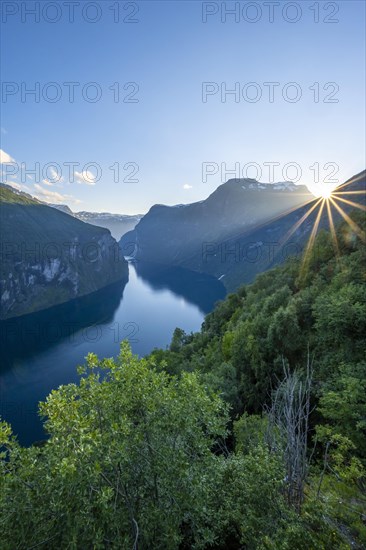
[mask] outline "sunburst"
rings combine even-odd
[[[317,233],[323,216],[327,215],[332,241],[337,259],[340,255],[340,251],[333,218],[334,211],[341,215],[356,236],[364,242],[366,242],[366,237],[365,233],[351,217],[343,210],[342,205],[345,204],[356,209],[366,211],[366,207],[362,204],[349,200],[348,195],[352,195],[352,198],[357,199],[357,195],[365,195],[365,190],[355,191],[352,190],[348,191],[344,188],[358,180],[355,178],[332,190],[328,189],[323,190],[311,201],[305,213],[292,226],[280,242],[280,249],[289,239],[302,225],[307,220],[311,214],[315,215],[315,220],[313,224],[309,238],[306,245],[300,271],[300,279],[304,276],[308,269],[309,262]],[[304,203],[299,208],[303,208],[309,203]]]
[[[336,202],[331,196],[330,200],[331,202],[341,215],[350,227],[362,241],[366,243],[366,237],[365,233],[350,217]],[[358,208],[362,209],[363,211],[362,205],[358,205]]]
[[[306,247],[302,262],[300,272],[301,276],[307,269],[311,253],[321,218],[324,207],[328,199],[323,198],[320,203],[315,222],[312,228],[312,230],[308,241]]]

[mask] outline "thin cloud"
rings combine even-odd
[[[15,160],[7,153],[1,149],[0,150],[0,164],[5,164],[15,162]]]
[[[64,181],[64,177],[61,175],[51,166],[49,169],[49,173],[50,175],[49,179],[45,179],[51,184],[57,183],[61,183]]]
[[[184,184],[183,187],[183,189],[188,190],[193,188],[193,186],[188,184]]]
[[[8,174],[4,166],[0,162],[0,181],[2,181],[5,183],[7,183],[8,178],[17,179],[18,179],[18,175],[16,174]]]
[[[78,204],[83,202],[77,199],[70,195],[63,195],[60,193],[46,189],[45,189],[38,184],[34,184],[34,188],[37,190],[35,194],[39,199],[49,203],[59,204],[63,204],[69,202],[69,203]]]
[[[96,181],[95,182],[95,177],[93,173],[87,170],[83,170],[82,172],[75,171],[74,174],[77,183],[82,184],[91,185],[95,185]]]

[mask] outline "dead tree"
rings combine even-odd
[[[273,393],[271,406],[267,408],[269,422],[268,427],[267,441],[272,452],[280,453],[283,460],[286,474],[285,481],[285,489],[288,502],[300,510],[304,497],[304,487],[308,472],[308,439],[312,374],[309,353],[305,373],[297,371],[292,372],[283,360],[284,378]]]

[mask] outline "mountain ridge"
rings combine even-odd
[[[262,183],[252,179],[230,179],[215,190],[204,200],[184,205],[167,206],[154,204],[132,231],[124,235],[119,242],[124,253],[128,256],[131,249],[135,249],[134,258],[147,261],[191,267],[184,264],[184,259],[195,254],[200,247],[198,242],[213,241],[228,237],[235,232],[254,227],[276,215],[303,203],[305,198],[309,200],[314,196],[303,186],[297,186],[291,182],[283,182],[271,184]],[[263,200],[258,203],[258,192]]]
[[[133,229],[143,216],[142,214],[131,215],[110,213],[108,212],[93,212],[85,211],[73,212],[67,205],[59,204],[53,204],[49,203],[48,205],[52,207],[76,218],[86,223],[96,226],[103,227],[109,230],[115,239],[119,239],[127,232]]]
[[[119,252],[118,245],[108,230],[85,223],[65,213],[52,208],[24,193],[16,192],[6,185],[0,185],[1,266],[0,273],[1,320],[39,311],[94,292],[110,284],[128,280],[128,264]]]
[[[220,186],[205,200],[182,207],[174,207],[154,205],[132,232],[125,234],[119,242],[124,255],[131,255],[137,260],[178,266],[198,272],[206,273],[222,280],[228,291],[233,291],[241,284],[251,282],[257,273],[264,271],[284,260],[271,250],[271,245],[278,245],[286,234],[318,200],[305,186],[297,186],[290,182],[280,182],[273,184],[266,184],[252,180],[237,180],[233,179]],[[294,248],[293,253],[300,253],[315,222],[316,211],[311,213],[301,226],[292,234],[291,243]],[[365,171],[362,171],[337,187],[351,189],[352,185],[364,189]],[[272,215],[266,218],[265,213],[268,198]],[[324,215],[319,224],[319,229],[327,226]],[[353,207],[342,203],[343,210],[348,211]],[[336,210],[333,215],[336,221],[340,219],[340,214]],[[245,219],[245,223],[237,223],[241,214]],[[168,240],[172,236],[175,250]],[[200,226],[206,227],[206,232],[200,232]],[[254,255],[260,247],[260,258]],[[247,201],[239,200],[243,193]],[[287,245],[285,256],[290,253]],[[261,202],[257,202],[261,192]],[[280,209],[278,202],[279,197],[281,201]],[[243,261],[243,252],[247,255]],[[196,230],[189,233],[192,227]]]

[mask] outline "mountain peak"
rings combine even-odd
[[[136,258],[163,264],[184,266],[190,269],[189,258],[201,256],[203,243],[212,243],[220,241],[236,233],[245,231],[264,223],[277,216],[302,205],[305,201],[303,190],[307,190],[309,200],[312,196],[304,186],[298,186],[291,182],[264,183],[248,178],[229,180],[220,186],[204,200],[189,204],[170,206],[155,204],[136,226],[134,230],[123,236],[120,242],[122,250],[133,242],[139,244],[136,248]]]
[[[234,178],[235,179],[230,179],[219,187],[231,186],[240,187],[246,190],[254,190],[277,191],[290,191],[292,192],[298,190],[303,189],[304,186],[298,185],[291,181],[269,182],[261,182],[255,179],[251,178],[242,178],[238,179]]]

